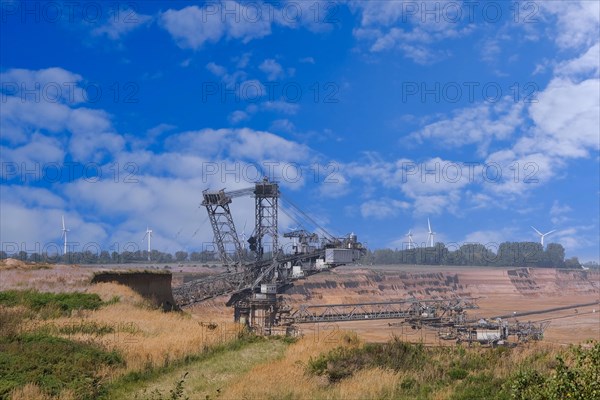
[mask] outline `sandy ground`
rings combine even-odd
[[[391,301],[414,298],[423,299],[461,297],[474,297],[480,308],[468,312],[469,319],[516,313],[515,318],[521,321],[551,321],[544,337],[546,341],[557,343],[577,343],[590,339],[600,340],[600,272],[575,270],[457,267],[392,266],[374,267],[340,267],[333,271],[316,275],[295,282],[294,287],[283,296],[295,308],[302,304],[330,304]],[[0,269],[0,290],[32,288],[44,291],[63,291],[86,290],[94,271],[110,269],[164,269],[173,272],[173,286],[179,286],[184,280],[219,272],[219,269],[190,265],[126,265],[117,266],[79,266],[57,265],[49,269]],[[414,330],[393,320],[376,320],[313,325],[307,324],[299,325],[305,335],[326,336],[337,330],[354,330],[367,341],[386,341],[394,334],[410,341],[439,342],[436,331]],[[186,308],[199,321],[222,323],[232,321],[234,310],[225,307],[226,295]],[[594,305],[519,317],[520,313],[594,302]]]

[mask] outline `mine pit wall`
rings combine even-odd
[[[594,271],[533,268],[480,267],[480,268],[409,266],[388,266],[384,269],[372,269],[347,267],[317,274],[295,281],[293,286],[286,290],[283,297],[295,309],[302,305],[374,302],[381,302],[414,298],[425,300],[430,299],[465,297],[476,297],[481,299],[476,301],[483,309],[488,308],[482,315],[503,311],[505,301],[536,300],[530,308],[540,309],[567,304],[560,298],[565,296],[578,297],[572,303],[592,301],[600,298],[600,272]],[[225,305],[230,296],[219,296],[196,304],[190,309],[203,316],[231,318]]]
[[[99,272],[93,277],[91,283],[109,282],[113,282],[127,286],[156,306],[161,308],[165,311],[171,311],[179,309],[173,297],[171,285],[172,278],[172,274],[168,272],[164,273],[146,272]]]
[[[445,269],[436,268],[430,271],[424,266],[421,271],[412,270],[406,271],[400,265],[397,271],[389,270],[345,269],[312,276],[305,280],[298,280],[285,294],[292,305],[309,304],[327,304],[373,302],[380,302],[412,298],[423,299],[434,299],[460,297],[514,296],[533,297],[558,297],[566,295],[598,296],[600,292],[600,275],[599,271],[567,270],[548,268],[471,268],[449,267]]]

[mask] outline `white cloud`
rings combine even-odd
[[[120,135],[115,133],[105,132],[97,132],[92,132],[73,135],[69,143],[69,150],[74,159],[86,162],[95,162],[97,163],[106,161],[112,158],[116,154],[124,149],[125,145],[125,139]]]
[[[445,146],[459,147],[469,144],[478,144],[478,155],[485,155],[490,144],[495,140],[506,140],[512,137],[516,129],[520,127],[524,121],[523,113],[524,103],[515,103],[512,98],[507,97],[496,103],[488,102],[479,104],[472,107],[455,110],[450,118],[437,121],[427,125],[411,134],[411,138],[416,138],[421,142],[425,140],[432,140]]]
[[[598,42],[598,32],[600,28],[600,3],[596,1],[584,1],[555,1],[541,2],[538,5],[545,16],[556,18],[557,21],[556,26],[555,40],[558,46],[562,49],[578,49],[587,48]]]
[[[290,133],[294,132],[296,130],[295,126],[292,122],[287,119],[277,119],[271,123],[271,125],[270,129],[274,131],[276,131]]]
[[[464,238],[463,243],[472,243],[481,244],[487,247],[494,251],[497,250],[493,248],[492,244],[499,244],[503,242],[510,241],[517,241],[515,230],[511,228],[503,228],[498,230],[480,230],[468,233]]]
[[[259,69],[266,74],[269,81],[273,81],[279,79],[285,78],[285,73],[282,66],[273,59],[266,59],[259,65]]]
[[[293,161],[297,162],[305,161],[309,158],[311,151],[307,146],[285,139],[269,132],[252,130],[247,128],[240,129],[222,129],[216,130],[210,129],[188,132],[172,136],[166,142],[167,148],[186,153],[192,153],[202,156],[234,159],[235,160],[250,160],[258,162],[268,160]]]
[[[599,75],[600,61],[600,43],[597,43],[592,46],[584,53],[580,57],[562,62],[555,67],[554,71],[557,76],[568,77],[574,81],[578,81],[580,76],[588,77],[592,76],[597,78]]]
[[[64,147],[58,139],[36,133],[33,134],[30,142],[18,147],[10,147],[0,146],[0,152],[2,156],[3,167],[0,173],[6,176],[2,178],[7,178],[12,177],[14,171],[7,168],[9,163],[14,165],[17,171],[21,173],[21,178],[23,181],[22,174],[26,171],[42,171],[49,164],[61,164],[65,156],[65,152]],[[30,176],[26,180],[34,181],[41,179],[42,173],[40,172]]]
[[[30,208],[40,207],[57,208],[57,209],[64,208],[66,204],[65,200],[53,192],[47,189],[28,186],[16,185],[0,185],[0,192],[3,204],[9,203]]]
[[[180,47],[187,48],[198,49],[206,42],[210,42],[214,43],[220,40],[224,33],[225,27],[218,16],[216,17],[204,18],[206,10],[197,6],[189,6],[179,10],[170,9],[161,14],[160,19],[163,26],[170,34]]]
[[[166,29],[181,48],[199,49],[206,43],[215,43],[224,38],[239,39],[244,43],[269,35],[271,31],[271,22],[263,17],[256,20],[247,16],[254,16],[253,3],[249,8],[246,4],[229,1],[220,3],[214,3],[201,7],[194,5],[178,10],[170,9],[162,13],[160,17],[162,26]],[[227,15],[224,10],[234,10],[234,15]]]
[[[414,214],[418,216],[435,215],[439,215],[447,212],[453,214],[459,214],[459,203],[461,199],[460,192],[455,190],[444,194],[428,195],[417,195],[413,197],[414,201],[413,202]]]
[[[85,95],[81,86],[83,80],[82,76],[58,67],[52,67],[38,70],[33,70],[14,68],[1,73],[0,76],[3,104],[6,96],[16,97],[23,101],[58,103],[79,103],[83,101]],[[36,93],[37,99],[31,94],[25,94],[24,91]]]
[[[153,20],[153,16],[147,15],[139,14],[132,10],[128,9],[120,9],[118,17],[112,17],[103,25],[97,27],[92,30],[92,34],[96,36],[106,36],[112,40],[118,40],[127,34],[140,27],[148,24]]]
[[[565,249],[568,254],[575,255],[573,252],[582,249],[595,247],[597,252],[598,238],[597,226],[592,225],[580,225],[572,226],[561,229],[546,238],[544,243],[560,243]]]
[[[531,141],[526,138],[515,146],[518,151],[527,152],[538,150],[547,154],[567,158],[587,157],[590,150],[597,150],[599,142],[598,129],[600,125],[600,96],[600,79],[590,79],[577,83],[558,78],[552,80],[546,89],[539,96],[539,101],[531,106],[529,111],[532,119],[536,123],[535,140]]]
[[[2,126],[2,140],[12,145],[10,153],[15,157],[20,157],[29,161],[62,161],[56,159],[64,156],[65,150],[61,148],[67,143],[75,161],[100,161],[104,158],[121,150],[124,146],[124,139],[114,131],[110,117],[106,111],[84,107],[75,108],[77,96],[67,98],[65,102],[54,100],[42,95],[38,98],[23,97],[18,93],[6,94],[0,109],[0,122]],[[80,89],[81,76],[59,68],[52,68],[44,70],[33,71],[25,70],[9,70],[2,79],[16,80],[33,84],[37,82],[46,86],[51,82],[61,86]],[[58,141],[49,137],[59,135],[67,140]],[[21,148],[13,147],[23,143]]]
[[[3,202],[0,212],[1,223],[0,228],[0,235],[3,239],[2,245],[4,250],[10,253],[17,251],[38,252],[47,252],[51,254],[62,253],[61,224],[61,218],[64,214],[66,225],[71,231],[68,237],[68,248],[72,250],[81,251],[86,248],[95,251],[108,237],[101,224],[85,221],[77,212],[67,212],[62,208],[30,206],[11,202]],[[30,190],[21,195],[30,196]]]
[[[236,110],[230,114],[228,118],[230,123],[232,124],[236,124],[242,121],[249,119],[249,115],[245,112],[241,110]]]
[[[431,64],[451,55],[447,51],[433,50],[431,45],[448,39],[456,39],[470,34],[475,30],[471,25],[463,23],[462,19],[458,22],[452,22],[438,11],[437,18],[424,15],[425,3],[421,3],[398,1],[376,1],[372,2],[358,1],[352,1],[348,4],[354,12],[360,15],[360,26],[353,31],[354,37],[367,44],[370,52],[382,52],[396,49],[402,52],[408,58],[419,64]],[[434,7],[445,8],[444,2],[436,2]],[[411,11],[411,7],[417,9]]]
[[[568,216],[572,211],[571,207],[567,205],[561,205],[559,201],[555,200],[550,210],[551,222],[555,225],[561,225],[570,220]]]
[[[380,200],[370,200],[363,203],[360,208],[361,214],[364,218],[371,218],[382,219],[397,216],[402,210],[406,210],[410,208],[410,204],[406,202],[397,200],[384,198]]]
[[[260,109],[267,111],[275,111],[290,115],[296,114],[300,107],[297,103],[290,102],[284,101],[278,100],[280,101],[267,101],[260,104]]]
[[[298,60],[300,61],[298,62],[310,64],[315,64],[315,61],[313,57],[304,57]]]

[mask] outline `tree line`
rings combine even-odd
[[[549,243],[545,249],[539,242],[505,242],[498,245],[496,249],[475,243],[464,244],[455,249],[447,248],[445,244],[439,243],[432,247],[419,247],[408,249],[379,249],[367,252],[361,261],[364,264],[401,264],[434,265],[479,266],[543,267],[566,268],[580,268],[580,262],[576,256],[565,260],[565,251],[562,245],[557,243]]]
[[[43,253],[33,253],[29,254],[24,251],[9,255],[4,251],[0,251],[0,259],[13,258],[26,262],[51,263],[90,264],[114,264],[137,263],[175,263],[190,262],[207,263],[217,261],[214,252],[208,251],[194,252],[178,251],[173,254],[156,250],[152,250],[149,257],[149,253],[145,250],[115,252],[103,251],[98,253],[87,250],[83,252],[69,252],[63,255]]]
[[[417,247],[410,249],[384,249],[368,250],[359,262],[366,265],[377,264],[382,265],[399,264],[432,265],[533,267],[580,268],[580,263],[577,257],[565,258],[565,251],[562,245],[555,243],[549,243],[545,249],[537,242],[503,242],[496,249],[479,244],[473,243],[464,244],[454,249],[446,247],[444,243],[437,243],[432,247]],[[196,252],[177,251],[173,254],[156,250],[152,250],[149,255],[146,250],[114,252],[105,251],[95,252],[89,251],[81,252],[70,252],[64,255],[41,253],[29,253],[22,251],[9,255],[4,251],[0,251],[0,259],[13,258],[23,261],[43,263],[98,264],[155,263],[184,263],[188,262],[203,263],[216,263],[220,261],[217,253],[207,250]],[[243,256],[244,261],[253,261],[254,254],[245,249]],[[598,267],[597,263],[591,263],[587,266]]]

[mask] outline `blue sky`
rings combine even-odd
[[[64,213],[73,250],[143,248],[142,238],[148,225],[154,230],[154,248],[164,251],[202,250],[213,238],[204,210],[198,208],[203,188],[244,188],[262,173],[270,171],[288,197],[335,235],[356,232],[369,247],[403,247],[410,229],[416,242],[425,243],[428,217],[438,240],[452,246],[474,241],[493,247],[503,241],[538,240],[531,224],[542,231],[557,230],[544,240],[563,244],[568,256],[577,255],[583,260],[599,259],[599,166],[600,86],[599,3],[595,1],[503,2],[318,1],[240,2],[23,2],[2,0],[0,37],[1,209],[0,241],[4,250],[53,251],[61,241],[61,217]],[[238,228],[253,221],[253,199],[236,199],[232,208]],[[283,213],[279,222],[284,231],[297,225]]]

